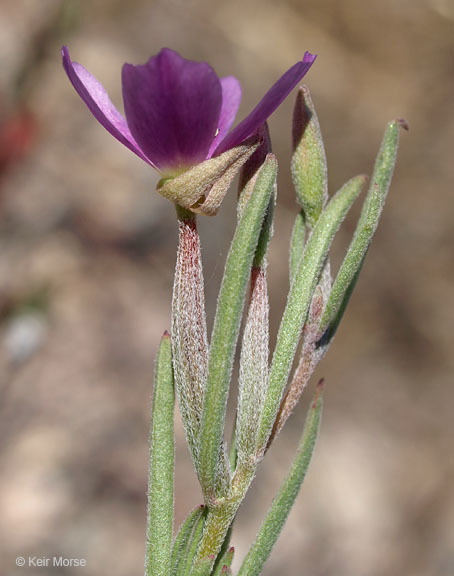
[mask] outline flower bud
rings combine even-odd
[[[293,155],[291,165],[292,177],[298,200],[303,209],[307,224],[312,229],[317,221],[328,199],[327,184],[327,168],[325,152],[318,119],[307,86],[302,86],[298,92],[293,115]]]

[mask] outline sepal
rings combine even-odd
[[[240,145],[225,152],[219,156],[204,161],[172,179],[163,179],[158,183],[157,191],[163,196],[186,209],[196,213],[212,216],[216,214],[234,178],[240,169],[258,148],[261,142],[260,136],[255,136]]]

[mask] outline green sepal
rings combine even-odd
[[[145,575],[150,576],[167,576],[170,569],[174,514],[173,510],[174,500],[174,454],[175,450],[174,429],[174,406],[175,402],[170,335],[166,332],[162,337],[156,361],[152,413],[152,423],[151,427],[147,523],[147,534],[145,568]]]
[[[289,472],[273,502],[269,511],[266,516],[254,543],[247,555],[237,576],[255,576],[259,575],[274,546],[285,523],[303,482],[313,454],[319,430],[323,403],[320,383],[306,418],[304,430],[297,454]]]
[[[327,201],[328,196],[327,185],[327,164],[324,146],[318,119],[307,86],[302,86],[298,92],[293,115],[293,154],[291,164],[292,177],[298,201],[302,207],[306,218],[306,224],[312,229],[317,221]]]
[[[173,178],[163,178],[158,182],[157,191],[163,196],[186,209],[193,212],[211,216],[216,214],[235,176],[243,165],[250,157],[261,143],[260,139],[254,137],[229,150],[219,156],[206,160]]]
[[[252,264],[266,209],[275,185],[277,170],[277,160],[270,154],[260,170],[251,196],[238,223],[227,259],[222,284],[220,290],[211,341],[208,365],[208,375],[202,415],[200,438],[199,477],[204,495],[208,504],[215,497],[216,476],[220,449],[223,440],[226,406],[235,350],[243,312],[248,281]]]
[[[368,192],[366,196],[356,230],[333,285],[320,325],[320,334],[324,346],[333,337],[348,303],[369,247],[378,225],[389,188],[396,161],[400,127],[407,127],[403,121],[397,120],[389,123],[385,132],[376,161]]]
[[[304,253],[295,273],[295,277],[290,288],[286,308],[284,312],[278,334],[270,371],[269,383],[261,420],[258,438],[258,448],[259,456],[263,454],[273,427],[279,406],[288,378],[301,334],[318,280],[335,234],[349,209],[361,191],[366,180],[365,176],[358,176],[347,182],[330,201],[320,216],[305,247]]]

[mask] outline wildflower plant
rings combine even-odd
[[[364,175],[353,177],[332,196],[328,195],[326,158],[318,119],[307,86],[298,89],[293,118],[293,151],[291,170],[298,206],[289,251],[289,291],[273,354],[269,349],[267,254],[273,231],[273,219],[277,190],[278,161],[273,154],[266,120],[299,83],[316,58],[308,53],[276,82],[250,114],[231,131],[241,98],[240,83],[233,77],[219,78],[208,64],[186,60],[167,48],[141,66],[124,65],[122,79],[126,120],[113,105],[103,87],[85,68],[71,60],[67,47],[62,48],[63,64],[71,83],[95,117],[115,138],[162,174],[157,191],[174,202],[180,231],[172,302],[171,331],[163,334],[156,361],[151,423],[145,576],[214,576],[230,574],[234,549],[229,545],[236,514],[271,443],[279,433],[298,402],[315,369],[330,346],[350,298],[381,215],[395,165],[400,127],[407,127],[401,119],[388,123],[370,180]],[[258,576],[271,552],[304,480],[315,445],[321,418],[323,384],[321,380],[310,405],[296,456],[238,572],[239,576]],[[226,260],[211,337],[207,334],[200,241],[197,229],[197,214],[215,215],[236,174],[239,178],[237,225]],[[174,414],[176,397],[192,461],[205,501],[188,515],[174,537]],[[332,275],[329,255],[333,238],[354,202],[367,186],[365,199],[353,238],[337,273]],[[229,446],[225,439],[226,408],[237,347],[239,351],[238,398],[234,434]]]

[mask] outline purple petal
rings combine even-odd
[[[145,153],[162,172],[176,173],[206,159],[210,145],[215,136],[222,103],[222,93],[220,81],[213,69],[206,63],[186,60],[170,49],[163,49],[158,55],[151,58],[145,65],[137,66],[125,64],[123,68],[123,96],[126,116],[130,130]]]
[[[239,82],[234,76],[230,76],[221,78],[222,96],[222,104],[218,124],[218,132],[210,146],[208,154],[208,158],[210,158],[216,148],[228,132],[233,123],[239,108],[241,100],[241,87]]]
[[[107,131],[123,144],[145,161],[152,164],[146,157],[133,137],[124,118],[112,103],[106,91],[96,78],[89,73],[83,66],[76,62],[72,62],[66,45],[61,50],[63,65],[69,79],[77,92],[94,116]]]
[[[275,83],[249,115],[228,134],[215,151],[213,155],[218,155],[227,150],[239,144],[254,134],[258,129],[286,98],[293,88],[297,85],[307,72],[316,58],[316,56],[306,52],[302,61],[298,62],[292,67]]]

